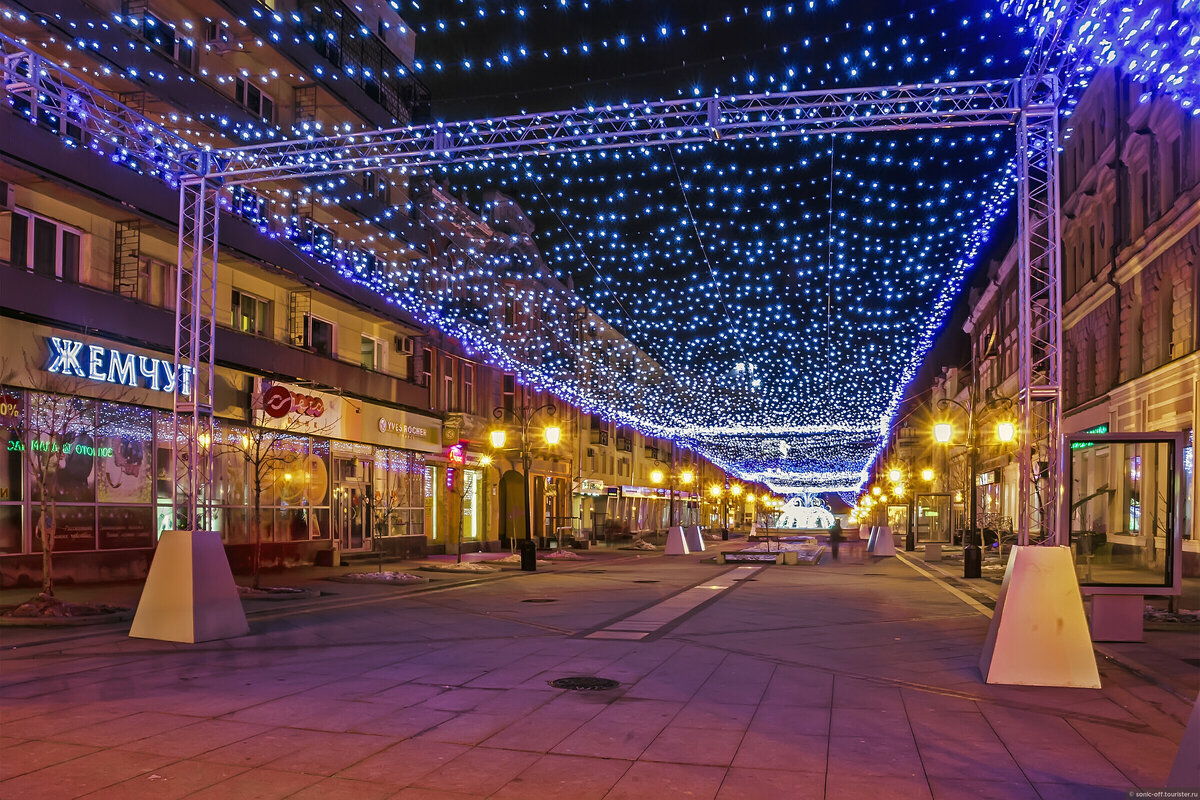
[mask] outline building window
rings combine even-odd
[[[155,306],[174,310],[176,302],[176,269],[175,265],[154,259],[143,259],[139,272],[138,296],[141,301]],[[233,317],[236,325],[236,309]]]
[[[56,278],[70,282],[78,282],[83,238],[80,231],[24,210],[14,210],[11,214],[10,245],[9,261],[13,266],[26,268],[38,275]]]
[[[274,124],[275,118],[275,103],[272,97],[263,91],[251,81],[245,80],[239,77],[235,79],[235,100],[268,124]]]
[[[335,350],[335,327],[333,323],[305,313],[304,318],[305,325],[303,346],[318,354],[334,358]]]
[[[441,409],[449,411],[457,410],[457,404],[455,373],[455,358],[446,355],[442,357],[441,372],[442,388]]]
[[[466,413],[474,414],[476,410],[475,393],[475,365],[468,362],[461,363],[462,387],[462,397],[461,410]]]
[[[502,381],[502,401],[501,406],[507,412],[513,412],[515,408],[516,399],[516,391],[515,376],[511,374],[504,374]]]
[[[237,290],[232,291],[232,323],[234,328],[239,331],[259,336],[270,336],[271,331],[270,322],[270,302]]]
[[[360,364],[364,370],[384,371],[384,344],[382,340],[362,333],[360,349]]]
[[[432,383],[432,373],[434,365],[434,353],[432,349],[428,348],[423,348],[422,352],[421,375],[422,386],[431,387]]]
[[[191,40],[179,37],[175,28],[146,10],[142,16],[141,32],[143,37],[156,50],[189,71],[194,68],[194,44]]]

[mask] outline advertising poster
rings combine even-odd
[[[98,514],[99,548],[104,549],[148,548],[153,546],[155,518],[153,506],[143,506],[141,507],[99,507]]]
[[[101,503],[151,503],[153,489],[152,470],[152,412],[147,409],[101,403],[99,410],[99,420],[96,451],[98,498]]]

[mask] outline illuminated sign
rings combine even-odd
[[[101,382],[172,393],[179,387],[179,393],[187,397],[191,392],[192,367],[181,366],[178,377],[173,362],[60,337],[46,337],[50,350],[50,360],[45,368],[47,372]]]
[[[427,438],[429,433],[427,428],[402,423],[391,420],[381,416],[378,421],[378,429],[380,433],[384,433],[407,437]]]
[[[1083,431],[1084,435],[1100,435],[1109,433],[1109,427],[1107,423],[1104,423]],[[1074,450],[1092,447],[1096,444],[1093,442],[1082,442],[1076,441],[1071,443],[1071,449]]]

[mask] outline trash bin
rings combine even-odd
[[[728,528],[722,528],[722,540],[726,542],[729,538],[729,532]]]
[[[521,571],[536,571],[536,555],[537,551],[536,544],[532,539],[520,539],[518,542],[518,548],[521,559]]]
[[[981,578],[982,550],[978,545],[973,543],[964,548],[964,578]]]

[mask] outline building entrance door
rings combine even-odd
[[[340,549],[344,551],[358,551],[369,549],[373,511],[371,487],[371,461],[359,458],[335,458],[335,484],[333,500],[334,535],[338,538]]]

